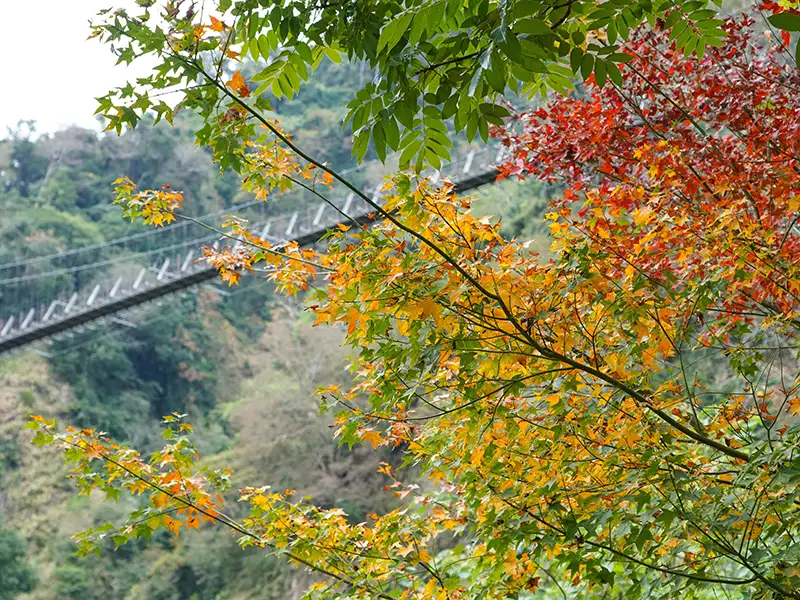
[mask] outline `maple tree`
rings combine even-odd
[[[93,34],[112,45],[120,63],[129,64],[144,56],[157,62],[151,73],[102,97],[98,111],[109,119],[108,128],[120,131],[124,125],[133,126],[150,109],[171,121],[175,107],[164,99],[166,92],[175,91],[182,95],[178,106],[201,113],[206,119],[223,115],[231,124],[244,117],[243,104],[224,97],[232,93],[261,110],[267,108],[264,92],[291,99],[323,60],[365,61],[378,74],[353,96],[346,121],[351,122],[354,134],[353,152],[361,161],[371,142],[381,160],[391,151],[402,151],[401,162],[440,166],[453,146],[448,127],[487,141],[490,124],[500,125],[508,112],[502,97],[509,91],[531,97],[548,89],[563,92],[573,89],[573,75],[621,78],[620,65],[631,58],[619,49],[634,28],[644,23],[651,27],[664,18],[681,50],[702,56],[707,47],[721,46],[724,36],[719,15],[721,2],[666,0],[514,0],[506,3],[477,0],[375,0],[360,2],[321,2],[310,0],[268,3],[251,0],[216,0],[197,5],[183,0],[137,0],[138,8],[103,11]],[[198,134],[202,142],[219,150],[231,143],[232,127],[217,129],[202,128]],[[238,70],[228,79],[228,65],[248,57],[257,62],[250,82]],[[224,164],[236,165],[234,158],[223,156]]]
[[[726,43],[691,57],[661,28],[635,30],[622,49],[632,58],[608,84],[592,71],[583,97],[566,97],[519,115],[492,133],[513,152],[501,175],[561,181],[568,187],[549,212],[553,245],[550,258],[533,255],[525,242],[502,239],[497,222],[472,214],[469,200],[413,174],[400,174],[388,181],[386,203],[372,206],[381,218],[372,228],[343,223],[330,234],[325,250],[269,245],[234,221],[227,235],[246,237],[243,248],[207,250],[207,258],[232,282],[259,263],[285,293],[306,292],[318,324],[341,324],[356,355],[357,380],[350,389],[322,389],[325,406],[338,412],[336,433],[342,442],[397,447],[435,483],[428,489],[402,484],[389,464],[381,467],[391,489],[409,504],[363,523],[350,523],[341,509],[322,509],[290,492],[252,486],[239,493],[250,514],[238,521],[223,510],[229,474],[198,468],[189,428],[177,414],[167,417],[167,446],[149,459],[93,430],[57,430],[53,422],[34,416],[35,443],[60,446],[83,493],[99,490],[111,499],[128,490],[148,500],[126,523],[89,530],[78,538],[82,552],[98,551],[106,537],[119,545],[163,527],[175,532],[213,521],[237,531],[243,546],[271,547],[324,576],[307,596],[377,598],[527,598],[546,587],[565,597],[700,597],[707,593],[746,598],[800,598],[800,456],[800,377],[797,336],[800,325],[800,222],[798,70],[784,58],[784,42],[758,38],[748,17],[725,21]],[[255,193],[311,180],[326,168],[301,169],[307,157],[282,133],[278,144],[237,149],[239,162],[253,166],[251,154],[275,169],[248,184]],[[129,216],[159,224],[181,204],[178,192],[139,192],[122,180],[118,199]]]

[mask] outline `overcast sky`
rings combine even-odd
[[[96,40],[87,40],[89,33],[88,21],[103,7],[131,5],[130,0],[2,0],[3,16],[0,24],[0,139],[6,136],[6,127],[15,125],[20,119],[35,119],[39,132],[51,132],[72,124],[96,128],[93,114],[96,108],[95,97],[105,94],[111,87],[122,85],[131,74],[124,67],[114,67],[115,61],[108,48]]]

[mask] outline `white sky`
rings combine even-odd
[[[95,39],[87,40],[89,33],[88,21],[101,9],[110,7],[131,6],[131,0],[0,0],[2,15],[0,22],[0,133],[0,139],[6,136],[6,127],[15,125],[20,119],[35,119],[39,133],[50,132],[74,124],[86,127],[97,127],[93,114],[96,109],[95,97],[103,95],[111,88],[125,83],[132,73],[122,65],[117,67],[108,47]]]

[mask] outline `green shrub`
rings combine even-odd
[[[11,600],[23,593],[31,591],[37,582],[36,574],[25,559],[26,553],[25,543],[22,537],[17,531],[0,527],[0,600]]]
[[[22,405],[26,407],[32,407],[35,401],[35,396],[33,392],[29,390],[25,390],[19,393],[19,399]]]

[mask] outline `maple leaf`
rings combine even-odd
[[[426,319],[430,317],[439,318],[440,310],[434,298],[427,297],[413,305],[409,310],[409,315],[414,318]]]
[[[380,433],[372,429],[365,428],[359,432],[359,436],[362,441],[369,442],[374,449],[381,445],[385,444],[385,440]]]
[[[222,32],[226,27],[224,23],[213,16],[210,16],[211,24],[209,27],[212,30],[216,32]]]
[[[164,524],[170,532],[174,533],[177,537],[179,534],[180,527],[185,524],[178,519],[174,519],[168,516],[169,515],[164,515],[162,518]]]
[[[353,334],[361,324],[366,322],[366,316],[354,307],[351,307],[348,311],[343,320],[347,323],[347,331],[348,335]]]
[[[233,90],[238,95],[242,97],[248,97],[251,92],[239,70],[237,70],[225,85]]]

